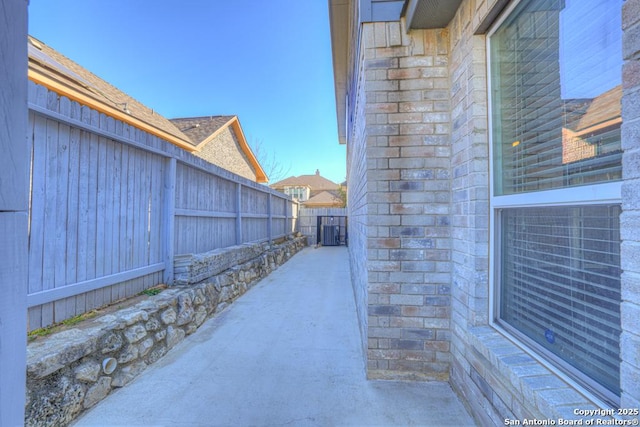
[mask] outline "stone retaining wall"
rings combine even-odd
[[[90,408],[109,394],[112,389],[124,386],[204,323],[207,318],[223,309],[296,253],[304,246],[304,237],[289,238],[278,244],[246,244],[202,254],[179,257],[176,261],[176,281],[179,285],[173,286],[130,307],[83,322],[76,327],[39,338],[27,346],[27,396],[25,418],[25,426],[66,426],[84,410]]]

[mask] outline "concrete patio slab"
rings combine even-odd
[[[348,253],[345,247],[306,248],[178,345],[126,387],[117,390],[78,419],[74,426],[473,426],[474,422],[457,396],[447,383],[366,381],[349,272]]]

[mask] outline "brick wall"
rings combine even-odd
[[[370,378],[410,378],[447,379],[449,371],[451,253],[450,248],[451,218],[450,213],[450,116],[448,68],[448,32],[442,30],[413,32],[408,37],[400,22],[363,24],[361,54],[353,133],[349,140],[349,173],[350,245],[359,310],[367,309],[367,321],[362,323],[367,339],[367,369]]]
[[[347,202],[349,221],[349,245],[351,278],[355,299],[361,335],[363,351],[366,355],[367,347],[368,262],[369,254],[367,243],[367,220],[368,206],[367,202],[368,192],[367,169],[369,164],[366,157],[367,151],[367,125],[364,116],[364,110],[366,103],[366,93],[358,88],[354,97],[354,126],[347,145],[347,177],[348,185]]]
[[[481,425],[504,425],[504,419],[576,419],[573,409],[596,409],[604,405],[575,383],[538,361],[490,326],[489,251],[489,157],[486,42],[484,33],[508,2],[501,0],[464,0],[447,30],[412,30],[407,34],[401,22],[363,24],[360,40],[360,59],[355,61],[356,103],[349,106],[353,124],[348,142],[350,190],[357,189],[349,195],[352,272],[366,344],[369,378],[446,378],[450,371],[450,383],[466,400]],[[640,0],[626,0],[623,8],[624,52],[623,87],[623,213],[621,218],[622,260],[622,407],[640,407],[640,336],[638,319],[640,315],[640,107]],[[366,307],[368,316],[365,322],[362,312]]]
[[[489,326],[489,259],[488,152],[486,70],[486,37],[474,32],[496,16],[496,0],[468,0],[463,2],[449,28],[451,36],[450,61],[452,115],[452,209],[454,230],[452,237],[453,264],[452,287],[452,360],[451,383],[467,402],[481,425],[504,425],[504,419],[576,419],[572,410],[604,407],[579,386],[544,366]],[[638,408],[640,369],[640,338],[638,331],[640,277],[638,264],[640,235],[636,231],[640,222],[639,150],[640,126],[640,68],[638,61],[640,54],[640,0],[627,0],[623,10],[625,64],[623,74],[623,143],[624,155],[623,214],[621,219],[623,282],[622,326],[623,332],[621,341],[622,355],[621,373],[623,390],[621,407]]]
[[[464,396],[476,418],[484,425],[492,425],[500,419],[515,417],[509,408],[514,397],[500,385],[508,382],[508,378],[501,378],[497,367],[490,364],[488,347],[473,346],[493,331],[489,328],[477,330],[477,334],[470,333],[470,328],[489,324],[488,288],[489,264],[488,254],[489,244],[489,176],[487,102],[486,48],[485,37],[473,35],[475,26],[481,21],[476,17],[489,11],[485,2],[464,1],[449,27],[451,35],[451,62],[450,66],[452,114],[452,202],[453,224],[452,247],[453,270],[452,283],[452,360],[451,383]],[[527,416],[529,412],[521,411],[518,416]]]
[[[256,174],[243,152],[235,135],[231,128],[227,127],[211,141],[204,146],[202,150],[193,154],[236,174],[256,182]]]
[[[623,173],[621,229],[622,246],[621,251],[621,261],[623,270],[622,281],[622,307],[621,312],[622,322],[621,349],[622,353],[621,376],[622,393],[621,398],[621,407],[640,408],[640,233],[640,0],[626,0],[623,7],[622,25],[623,29],[623,88],[622,111],[623,122],[622,127]]]

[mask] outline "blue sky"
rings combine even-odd
[[[622,7],[622,0],[567,0],[564,8],[560,15],[560,62],[562,99],[593,98],[616,86],[621,84],[622,52],[622,18],[620,13],[608,13],[614,5],[619,11]],[[582,46],[589,46],[589,55],[585,55]],[[585,21],[590,21],[590,25],[584,25]]]
[[[215,115],[238,115],[245,134],[252,145],[257,141],[286,168],[290,168],[288,175],[312,174],[319,168],[322,175],[336,182],[345,180],[346,148],[338,144],[335,112],[327,1],[323,0],[82,0],[31,0],[29,7],[29,33],[146,105],[169,118]]]

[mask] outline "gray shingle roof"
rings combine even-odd
[[[177,127],[166,118],[138,101],[47,45],[29,35],[28,51],[29,61],[29,67],[49,75],[56,74],[62,76],[70,86],[79,92],[110,106],[125,112],[131,116],[184,141],[188,143],[189,139],[184,133],[179,131]]]
[[[281,189],[287,186],[308,185],[312,191],[325,190],[338,190],[338,184],[323,177],[317,172],[313,175],[307,175],[293,176],[277,182],[269,186],[275,189]]]
[[[322,192],[314,196],[301,204],[306,206],[323,205],[321,206],[336,205],[340,205],[343,203],[342,199],[331,193],[327,191],[322,191]]]
[[[224,126],[232,119],[236,116],[233,115],[221,115],[217,116],[211,116],[184,118],[169,119],[179,130],[190,138],[194,146],[196,146]]]

